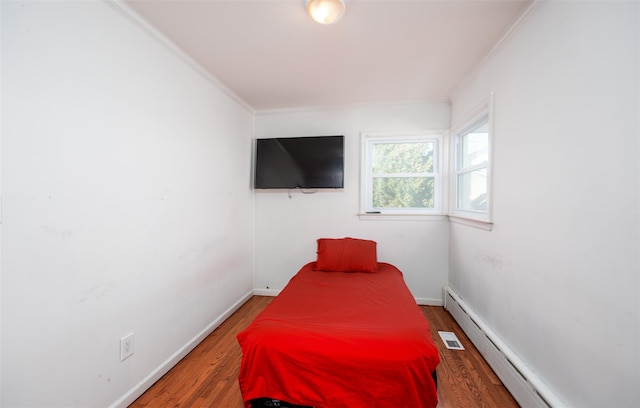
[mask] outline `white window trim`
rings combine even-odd
[[[451,221],[483,229],[491,230],[493,223],[493,192],[492,188],[493,162],[493,93],[490,93],[489,98],[473,110],[470,114],[466,115],[464,120],[452,128],[451,147],[451,165],[452,163],[450,182],[451,183],[449,217]],[[488,150],[487,177],[487,208],[486,212],[478,212],[471,210],[457,209],[458,198],[457,196],[458,190],[458,170],[457,166],[459,158],[458,155],[458,145],[460,136],[473,128],[486,116],[488,119]]]
[[[407,131],[361,132],[360,198],[360,211],[358,215],[361,220],[384,219],[413,220],[426,217],[442,217],[447,215],[445,201],[447,194],[446,176],[448,167],[447,157],[445,153],[448,149],[447,139],[449,134],[447,129],[431,129],[427,130]],[[438,152],[434,182],[435,189],[434,194],[434,208],[421,210],[417,209],[400,210],[396,209],[385,210],[380,212],[375,211],[369,208],[368,198],[372,187],[369,171],[370,158],[368,145],[370,141],[384,141],[395,142],[414,139],[421,139],[426,138],[436,139]]]

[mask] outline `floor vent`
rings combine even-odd
[[[439,334],[444,343],[448,350],[449,349],[460,350],[464,350],[464,348],[459,340],[455,334],[455,333],[451,332],[439,331]]]

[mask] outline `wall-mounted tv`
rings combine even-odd
[[[318,189],[329,188],[336,189],[343,188],[344,178],[344,136],[312,136],[308,137],[274,138],[256,139],[256,149],[254,183],[255,189]]]

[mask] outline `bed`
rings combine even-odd
[[[239,382],[245,407],[278,406],[328,408],[353,407],[397,407],[428,408],[437,406],[435,370],[439,362],[438,350],[432,339],[427,321],[405,283],[401,272],[392,264],[376,261],[376,242],[352,238],[330,239],[318,239],[318,258],[302,267],[279,294],[251,324],[237,336],[242,352]]]

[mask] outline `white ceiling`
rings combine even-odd
[[[482,60],[529,5],[531,0],[346,0],[347,9],[342,19],[334,25],[320,25],[306,15],[305,0],[125,0],[129,6],[255,110],[446,98]]]

